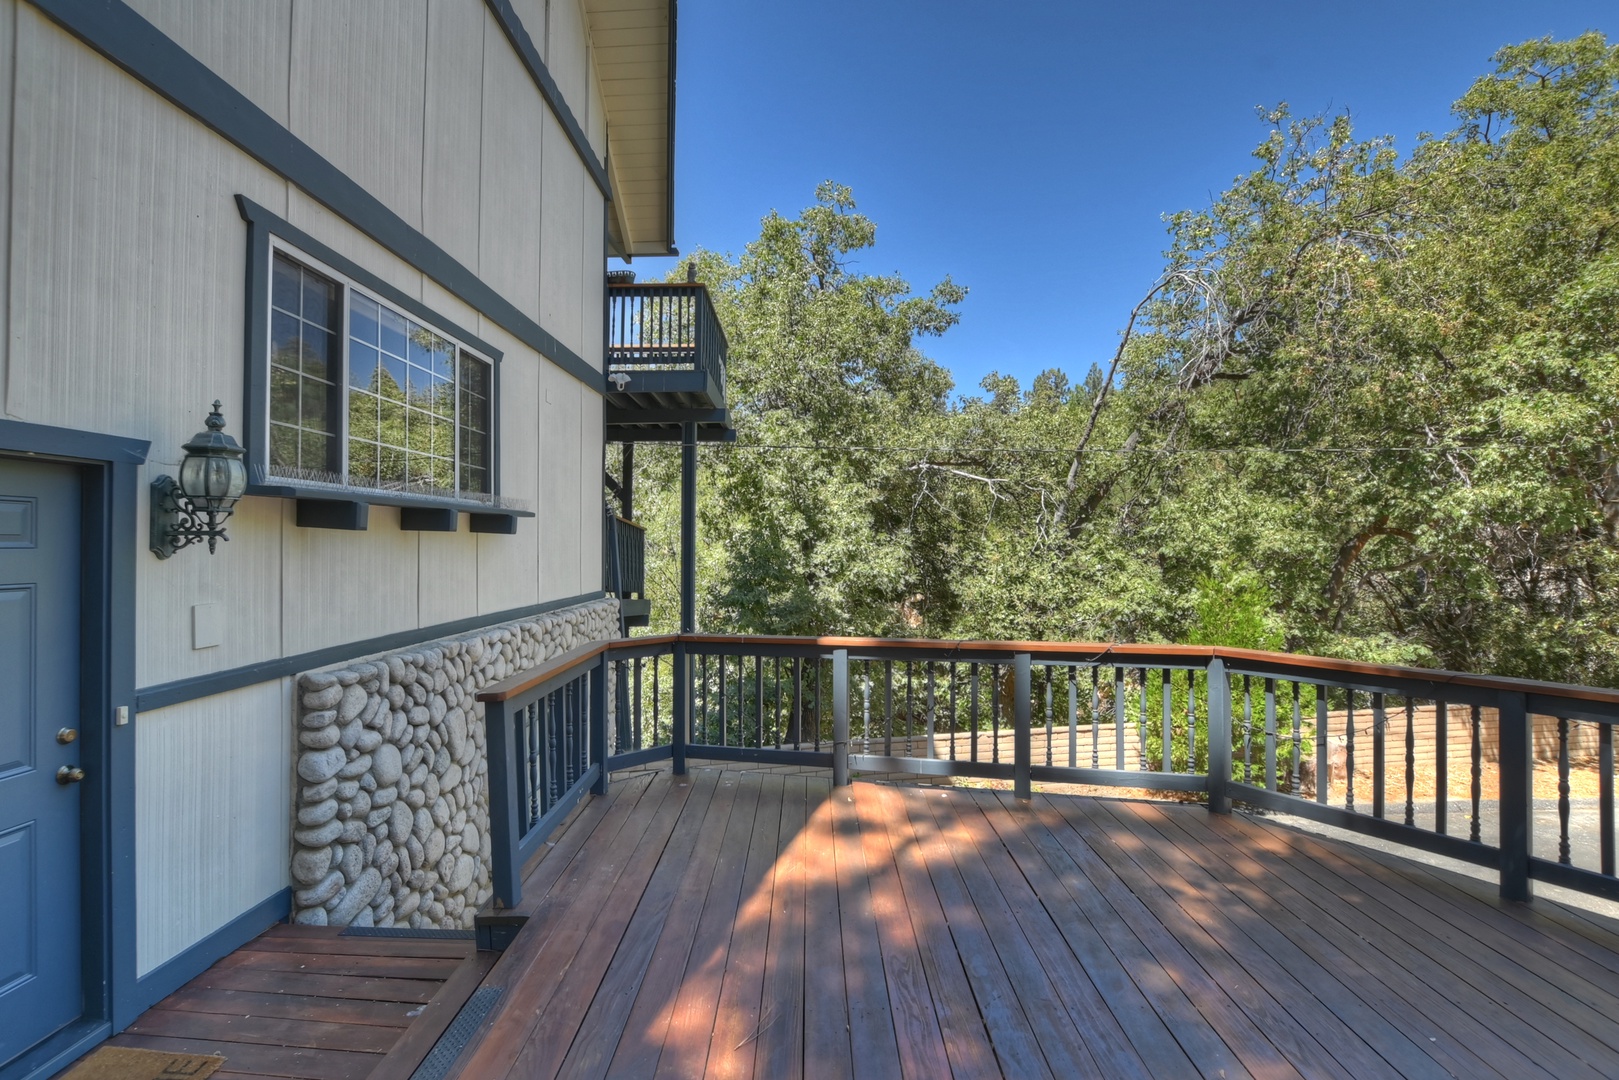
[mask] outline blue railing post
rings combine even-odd
[[[674,712],[671,746],[672,770],[675,775],[685,775],[687,770],[687,745],[690,728],[692,705],[692,689],[687,648],[685,641],[676,641],[673,648]]]
[[[608,686],[610,675],[609,653],[604,650],[590,676],[590,710],[589,733],[591,760],[600,772],[591,788],[592,794],[605,795],[608,790],[607,760],[608,756]]]
[[[1014,656],[1014,707],[1013,711],[1014,727],[1014,797],[1028,801],[1032,796],[1031,773],[1031,725],[1032,665],[1031,654],[1019,653]]]
[[[488,779],[491,841],[493,850],[491,872],[494,909],[509,909],[514,907],[522,900],[518,849],[521,833],[518,824],[519,805],[516,749],[513,745],[512,721],[505,702],[486,702],[486,750],[488,758]]]
[[[1500,820],[1500,895],[1504,900],[1529,901],[1532,891],[1529,876],[1532,829],[1533,736],[1523,692],[1502,692],[1497,696],[1500,782],[1499,808]]]
[[[1228,786],[1231,778],[1232,758],[1231,707],[1229,680],[1223,661],[1217,657],[1211,659],[1207,672],[1208,751],[1208,806],[1212,812],[1229,813],[1231,808]]]
[[[845,648],[833,651],[833,701],[834,717],[833,740],[833,786],[847,786],[850,782],[849,757],[850,725],[848,667],[848,652]]]

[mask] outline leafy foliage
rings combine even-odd
[[[1170,216],[1165,271],[1130,317],[1116,353],[1076,381],[1053,369],[1026,387],[997,374],[965,398],[915,344],[952,326],[965,291],[948,280],[920,295],[897,277],[856,273],[853,256],[873,248],[876,230],[843,187],[827,184],[798,219],[771,215],[742,257],[700,256],[732,341],[730,391],[740,442],[702,453],[702,625],[744,631],[1207,641],[1619,685],[1619,430],[1619,51],[1596,33],[1507,47],[1455,105],[1457,127],[1400,153],[1389,138],[1358,138],[1348,115],[1297,118],[1284,106],[1266,110],[1254,167],[1207,207]],[[667,454],[649,468],[650,516],[673,575],[675,465]],[[672,622],[676,591],[667,577],[655,610]]]

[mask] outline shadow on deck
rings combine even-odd
[[[587,802],[527,870],[524,927],[483,983],[502,994],[450,1071],[459,1077],[950,1076],[1591,1077],[1619,1074],[1619,925],[1542,899],[1531,907],[1498,901],[1491,886],[1239,815],[1213,816],[1200,806],[1037,794],[1029,805],[996,791],[860,783],[834,792],[823,772],[744,772],[695,767],[686,778],[659,771],[616,777],[608,797]]]

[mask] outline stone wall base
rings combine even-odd
[[[298,749],[292,860],[293,921],[299,924],[468,928],[490,893],[491,858],[484,707],[473,698],[481,688],[584,644],[618,636],[618,601],[608,598],[299,677],[296,725]]]

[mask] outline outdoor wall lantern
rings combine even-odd
[[[166,559],[180,549],[206,539],[211,554],[220,539],[229,540],[223,525],[246,488],[245,449],[222,431],[226,424],[217,399],[206,421],[206,428],[185,444],[178,482],[171,476],[160,476],[151,482],[150,549],[159,559]]]

